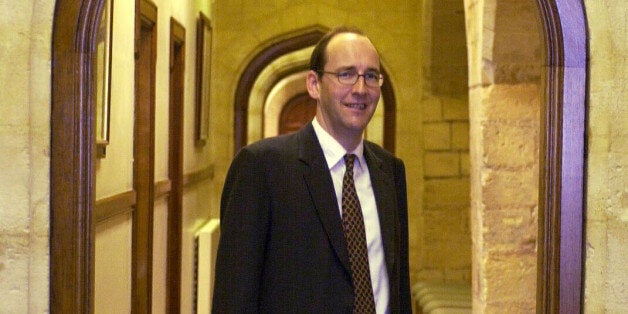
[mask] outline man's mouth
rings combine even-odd
[[[364,103],[344,103],[344,105],[350,108],[355,109],[363,110],[366,109],[367,105]]]

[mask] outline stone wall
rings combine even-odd
[[[510,309],[512,313],[528,313],[534,311],[536,290],[536,250],[538,195],[538,151],[540,90],[538,85],[530,84],[496,85],[472,92],[472,113],[471,122],[472,204],[474,283],[474,306],[479,312],[498,313],[504,308]]]
[[[48,250],[49,230],[49,194],[50,80],[50,47],[54,1],[0,0],[0,88],[0,178],[0,313],[45,313],[48,309],[48,278],[49,256]]]
[[[432,282],[446,282],[469,283],[471,279],[470,190],[469,171],[469,111],[467,91],[467,54],[465,37],[464,7],[462,1],[425,1],[423,15],[423,65],[424,85],[422,98],[423,118],[423,154],[424,182],[423,207],[421,209],[421,254],[419,279]]]
[[[586,181],[586,228],[585,313],[624,313],[628,307],[628,266],[626,262],[628,254],[628,86],[628,2],[621,0],[600,1],[586,0],[585,5],[589,22],[590,50],[590,70],[588,102],[588,149]]]
[[[495,1],[465,0],[470,74],[470,148],[471,212],[473,251],[473,311],[479,313],[503,313],[506,308],[508,313],[531,313],[535,311],[536,279],[536,253],[539,157],[539,110],[542,93],[540,78],[542,63],[540,52],[541,40],[538,18],[538,9],[533,1],[519,1],[509,0]]]
[[[469,283],[471,279],[470,190],[469,171],[469,121],[468,103],[465,98],[433,97],[422,103],[425,109],[424,124],[424,187],[422,217],[421,269],[419,275],[422,280],[432,281],[461,282]]]

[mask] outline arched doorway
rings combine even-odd
[[[93,193],[92,162],[94,155],[94,129],[91,105],[91,60],[94,49],[98,17],[103,0],[58,0],[55,7],[52,38],[51,167],[50,180],[50,313],[90,313],[93,305],[93,229],[92,225]],[[579,313],[581,301],[582,273],[573,269],[581,269],[582,255],[583,164],[584,159],[585,97],[587,73],[586,22],[581,0],[538,0],[545,29],[545,42],[547,50],[547,100],[544,106],[543,134],[547,150],[542,154],[544,172],[541,177],[543,190],[539,234],[539,278],[537,302],[540,312],[556,312]],[[268,59],[262,58],[290,51],[291,47],[279,44],[267,49],[256,57],[241,80],[236,97],[236,130],[242,129],[246,114],[246,98],[242,92],[248,90],[245,77],[254,77]],[[315,31],[296,38],[289,43],[302,47],[313,45],[322,33]],[[236,148],[242,147],[244,133],[236,132]],[[390,105],[394,100],[384,100]]]

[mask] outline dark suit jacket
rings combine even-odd
[[[294,134],[263,140],[242,149],[234,159],[226,179],[221,202],[221,236],[217,255],[213,307],[213,313],[352,313],[353,292],[349,259],[333,184],[323,153],[311,123]],[[390,308],[392,313],[407,313],[411,312],[408,260],[407,204],[405,170],[402,161],[372,143],[365,141],[364,152],[370,173],[378,211],[390,287]]]

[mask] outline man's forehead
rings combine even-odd
[[[338,34],[331,38],[328,44],[328,48],[336,46],[341,46],[346,45],[352,43],[356,43],[367,44],[374,49],[374,47],[371,42],[369,38],[363,35],[358,34],[354,33],[350,33],[342,33]]]
[[[326,53],[327,57],[327,63],[344,63],[353,61],[356,59],[366,60],[371,59],[373,64],[368,64],[369,68],[379,68],[379,54],[369,39],[365,36],[353,33],[342,33],[333,37],[328,44]],[[348,66],[351,64],[341,64],[341,66]]]

